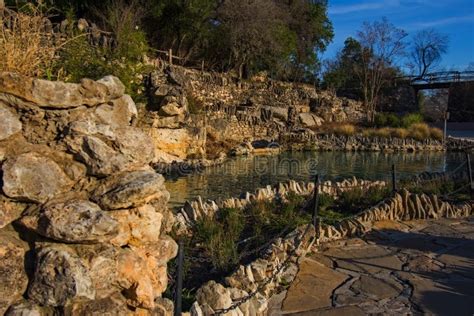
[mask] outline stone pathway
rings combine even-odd
[[[474,217],[466,219],[450,219],[403,222],[379,222],[373,231],[362,239],[355,238],[322,245],[317,252],[307,256],[302,262],[296,278],[287,291],[271,298],[269,315],[299,315],[346,315],[393,314],[474,315]]]

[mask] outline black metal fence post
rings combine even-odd
[[[312,220],[315,231],[317,241],[318,239],[319,241],[319,226],[320,224],[318,214],[319,194],[320,181],[319,174],[315,176],[314,188],[313,205],[313,209]]]
[[[474,186],[472,172],[470,157],[470,155],[468,151],[466,151],[466,159],[468,176],[469,184],[470,195],[472,199],[474,196]]]
[[[395,164],[392,164],[392,191],[394,195],[397,191],[397,184],[396,169]]]
[[[184,242],[180,240],[179,244],[178,255],[178,265],[175,295],[174,299],[175,303],[174,316],[181,316],[182,312],[182,297],[183,275],[183,271],[184,249]]]

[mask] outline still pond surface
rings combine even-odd
[[[237,197],[246,192],[252,192],[259,188],[290,180],[305,181],[313,181],[316,173],[322,176],[323,180],[337,180],[354,176],[359,178],[377,180],[390,180],[392,164],[396,165],[398,178],[406,178],[425,171],[438,172],[453,170],[465,161],[465,155],[461,153],[445,153],[441,152],[421,153],[336,152],[286,152],[275,156],[262,156],[240,157],[228,160],[222,165],[210,167],[200,171],[167,178],[166,186],[171,195],[170,207],[181,207],[186,200],[192,200],[200,195],[204,199],[213,199],[233,197]]]

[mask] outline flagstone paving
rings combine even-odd
[[[408,314],[463,315],[474,315],[474,217],[464,219],[447,219],[404,222],[379,222],[373,231],[362,238],[356,238],[324,244],[318,247],[316,252],[309,255],[302,261],[295,280],[286,291],[273,297],[270,302],[269,314],[274,316],[285,315],[297,316],[320,315]]]

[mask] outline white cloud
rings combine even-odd
[[[329,14],[344,14],[372,10],[376,10],[400,5],[400,0],[382,0],[384,1],[370,2],[363,2],[355,4],[345,5],[338,5],[329,7]]]
[[[461,16],[444,18],[436,20],[428,21],[414,23],[409,27],[412,28],[428,28],[442,26],[446,25],[463,23],[468,22],[474,22],[474,15],[468,15],[466,16]]]

